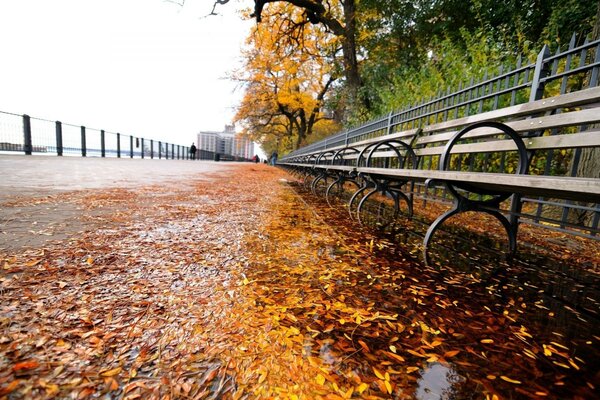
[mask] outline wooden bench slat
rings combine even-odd
[[[516,192],[529,195],[576,200],[588,202],[600,202],[600,180],[592,178],[582,178],[507,174],[427,170],[372,168],[357,168],[357,172],[373,174],[383,176],[402,178],[418,181],[423,181],[430,179],[453,182],[466,182],[483,188],[511,193]]]
[[[590,124],[600,122],[600,108],[592,108],[582,110],[542,117],[518,121],[506,122],[505,124],[519,133],[542,130]],[[446,142],[452,138],[458,131],[452,131],[429,136],[420,137],[416,142],[416,146],[426,145],[431,143]],[[501,130],[489,128],[482,128],[465,134],[462,138],[479,138],[501,134]]]

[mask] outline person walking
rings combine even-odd
[[[276,164],[278,155],[276,151],[273,151],[270,158],[270,164],[273,166],[277,165]]]
[[[193,160],[197,159],[196,158],[196,153],[197,149],[194,143],[192,143],[189,150],[190,154],[190,158]]]

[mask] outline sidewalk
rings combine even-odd
[[[517,266],[490,271],[447,264],[429,268],[412,259],[404,247],[352,223],[344,210],[331,208],[287,181],[291,177],[276,167],[247,164],[229,164],[221,170],[188,175],[148,184],[27,196],[0,204],[8,212],[21,207],[32,215],[30,236],[46,236],[35,229],[41,215],[51,215],[56,225],[47,229],[54,241],[0,249],[0,398],[20,399],[39,398],[205,399],[411,399],[447,395],[454,398],[594,398],[600,357],[597,320],[580,306],[598,306],[595,285],[585,289],[579,273],[574,285],[565,272]],[[556,302],[546,290],[553,287],[578,296],[581,304]]]
[[[209,161],[142,159],[116,158],[36,156],[14,155],[0,155],[0,203],[15,196],[52,193],[66,191],[86,189],[130,188],[153,184],[179,184],[187,178],[199,178],[201,174],[226,170],[231,163],[220,163]]]
[[[53,157],[46,156],[0,155],[0,242],[0,250],[42,246],[49,242],[66,240],[78,232],[93,228],[93,221],[97,222],[118,210],[113,207],[90,207],[85,205],[85,197],[108,195],[116,191],[136,190],[157,184],[166,190],[187,186],[191,182],[213,179],[211,174],[226,171],[236,167],[236,163],[219,163],[208,161],[111,158]]]

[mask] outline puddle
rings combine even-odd
[[[455,398],[453,395],[453,386],[458,385],[466,379],[460,376],[451,368],[439,363],[433,363],[427,367],[421,372],[421,376],[417,382],[417,387],[415,395],[415,398],[419,400],[442,400]]]

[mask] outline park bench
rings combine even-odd
[[[413,198],[424,190],[442,190],[450,194],[454,206],[431,223],[424,237],[425,258],[432,237],[441,224],[454,215],[469,211],[484,212],[498,219],[506,231],[508,238],[509,255],[513,255],[517,247],[517,236],[523,196],[573,202],[600,203],[600,179],[592,177],[577,177],[575,171],[564,171],[558,176],[538,171],[534,165],[550,161],[550,153],[565,157],[579,156],[583,148],[600,148],[600,128],[593,125],[600,122],[600,87],[591,88],[411,129],[402,129],[399,123],[396,128],[392,116],[366,129],[372,137],[363,138],[359,136],[354,140],[324,149],[317,149],[294,156],[283,158],[279,164],[306,175],[314,192],[324,186],[327,199],[349,182],[357,187],[348,203],[350,212],[360,219],[363,206],[370,197],[378,194],[390,199],[396,211],[400,210],[400,202],[406,204],[406,215],[413,216]],[[596,210],[587,204],[580,207]]]

